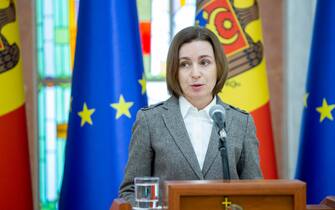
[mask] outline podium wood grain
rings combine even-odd
[[[165,192],[167,200],[166,200],[169,210],[220,210],[224,209],[223,202],[225,197],[227,197],[229,201],[240,206],[245,210],[270,210],[306,210],[306,188],[305,183],[295,180],[239,180],[237,181],[169,181],[165,182],[166,186],[166,190]]]

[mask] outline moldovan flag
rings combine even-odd
[[[25,108],[22,71],[22,63],[19,39],[18,22],[16,16],[15,3],[12,1],[0,1],[0,91],[0,210],[33,210],[31,182],[29,160],[28,142],[26,126]]]
[[[263,52],[264,46],[263,47],[261,24],[257,1],[233,0],[235,1],[223,0],[198,0],[197,5],[197,9],[196,22],[199,26],[208,28],[216,34],[222,44],[224,51],[228,58],[229,64],[229,70],[228,79],[225,86],[219,96],[227,103],[245,110],[251,113],[255,121],[257,129],[257,136],[260,142],[260,162],[264,178],[272,179],[277,177],[277,171],[271,122],[269,98],[265,61]]]

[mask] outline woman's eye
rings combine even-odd
[[[182,68],[186,68],[190,66],[191,65],[187,62],[182,62],[178,65]]]
[[[200,63],[201,65],[206,66],[210,64],[211,62],[209,60],[205,59],[203,60],[201,60]]]

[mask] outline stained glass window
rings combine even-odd
[[[41,209],[46,210],[56,209],[62,178],[64,159],[64,153],[66,134],[66,125],[68,116],[70,101],[71,62],[71,49],[70,40],[71,34],[70,19],[70,15],[76,11],[69,11],[76,8],[77,1],[72,1],[70,5],[68,0],[57,0],[52,1],[42,0],[36,0],[36,18],[37,52],[38,90],[38,130],[39,152],[39,188]]]

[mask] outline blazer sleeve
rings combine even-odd
[[[256,136],[256,130],[253,118],[249,113],[248,115],[245,136],[243,143],[242,153],[237,166],[239,173],[239,178],[242,179],[259,179],[263,177],[262,174],[260,167],[259,156],[259,142]]]
[[[137,114],[136,120],[132,129],[132,135],[129,147],[129,153],[128,160],[123,181],[120,186],[119,193],[119,197],[124,198],[133,205],[135,204],[134,191],[134,178],[142,176],[151,176],[151,166],[153,158],[153,153],[152,148],[150,142],[150,136],[148,122],[145,115],[145,111],[141,110]]]

